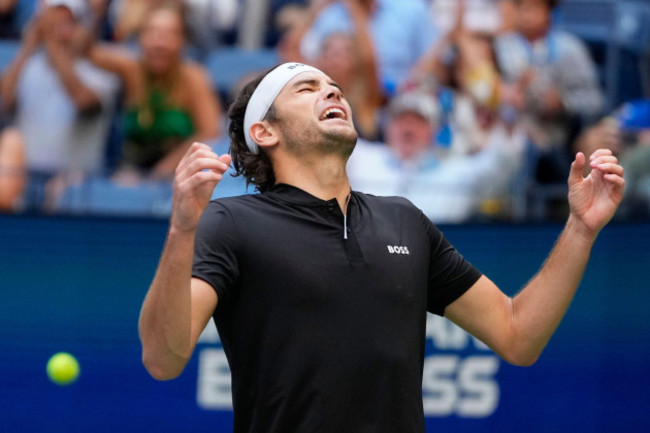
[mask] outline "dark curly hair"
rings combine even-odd
[[[256,191],[263,192],[275,184],[275,175],[269,158],[261,148],[257,155],[250,151],[245,141],[244,120],[246,109],[253,93],[263,79],[274,67],[262,73],[244,86],[229,108],[228,115],[230,122],[228,132],[230,140],[230,153],[232,157],[235,172],[234,176],[245,176],[247,187],[251,184],[255,185]],[[277,120],[275,109],[272,104],[264,119],[272,122]]]

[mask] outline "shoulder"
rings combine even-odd
[[[233,234],[239,231],[241,226],[251,223],[251,218],[258,218],[263,214],[259,212],[258,198],[254,195],[241,195],[243,196],[226,197],[213,200],[208,204],[201,217],[197,231],[197,235],[203,237],[211,237],[219,233],[226,233]]]
[[[403,197],[397,196],[381,196],[355,191],[354,194],[362,205],[372,212],[373,218],[382,215],[387,215],[393,218],[397,218],[400,220],[405,217],[415,217],[419,219],[422,214],[421,210],[417,207],[409,200]]]
[[[377,196],[370,194],[354,192],[360,203],[361,211],[369,214],[373,223],[376,227],[384,228],[399,227],[400,232],[412,234],[424,240],[428,239],[428,243],[433,244],[438,244],[442,238],[442,234],[435,224],[423,213],[421,209],[405,198],[397,196]]]
[[[211,85],[210,83],[209,74],[206,68],[202,64],[191,61],[186,61],[182,63],[181,72],[183,79],[191,88],[203,91]]]
[[[505,32],[507,33],[500,34],[495,38],[494,43],[495,48],[498,52],[501,50],[506,50],[515,48],[519,49],[523,47],[521,37],[518,33],[514,32]]]
[[[262,195],[258,194],[244,194],[242,195],[217,198],[209,202],[206,212],[220,212],[236,213],[250,211],[255,209],[263,205]]]
[[[82,79],[86,79],[93,84],[99,84],[99,83],[113,87],[119,86],[119,77],[114,73],[101,68],[92,63],[88,58],[80,58],[75,61],[75,70]]]
[[[550,35],[552,40],[557,44],[557,48],[563,56],[568,57],[579,54],[584,54],[588,52],[586,43],[578,37],[570,33],[563,30],[553,30]]]

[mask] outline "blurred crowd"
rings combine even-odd
[[[224,113],[237,90],[261,69],[283,61],[298,61],[316,65],[341,85],[352,107],[359,140],[348,166],[351,185],[356,190],[379,195],[401,195],[411,200],[436,223],[458,223],[474,221],[515,221],[562,218],[566,215],[566,179],[572,159],[578,150],[589,154],[599,147],[612,148],[626,169],[627,193],[619,218],[646,218],[650,213],[650,102],[640,98],[609,110],[596,64],[586,42],[556,26],[558,0],[320,0],[286,1],[208,0],[0,0],[0,43],[17,47],[0,71],[0,211],[164,215],[171,210],[172,178],[176,164],[192,141],[209,142],[219,154],[228,151]],[[228,177],[216,188],[214,197],[250,193],[243,179]],[[246,52],[248,69],[227,60],[217,63],[210,60],[226,52]],[[256,47],[241,47],[241,43],[259,34],[260,21],[265,29]],[[234,75],[236,79],[220,85],[219,77]]]

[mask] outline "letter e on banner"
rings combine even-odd
[[[199,355],[199,361],[197,395],[197,404],[204,409],[232,409],[231,384],[231,376],[225,352],[221,349],[203,349]]]

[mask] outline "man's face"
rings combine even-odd
[[[386,140],[389,147],[397,154],[399,158],[405,160],[413,158],[430,147],[433,134],[433,129],[428,121],[419,114],[411,111],[404,111],[393,116],[387,125],[386,134]]]
[[[542,0],[519,0],[517,8],[517,19],[519,31],[526,37],[532,40],[541,37],[545,35],[550,25],[551,11],[546,1]]]
[[[345,88],[345,83],[349,82],[356,74],[355,68],[356,64],[355,57],[355,47],[353,39],[350,35],[342,33],[334,33],[327,37],[323,44],[321,52],[316,62],[318,63],[320,69],[327,72],[327,74],[336,80]]]
[[[176,13],[170,9],[158,9],[151,13],[144,22],[140,36],[140,42],[142,49],[144,64],[149,71],[158,74],[164,74],[172,70],[180,59],[185,40],[184,39],[182,18]]]
[[[77,23],[73,14],[67,7],[61,6],[47,8],[44,12],[44,33],[43,37],[47,40],[52,40],[62,44],[70,44],[75,38],[78,27]]]
[[[352,151],[357,139],[357,133],[353,126],[351,108],[343,96],[342,91],[334,81],[326,75],[320,72],[310,71],[298,75],[291,80],[279,94],[274,103],[276,118],[275,123],[280,131],[280,143],[284,144],[289,152],[296,154],[315,151],[323,153],[340,153],[347,157]]]

